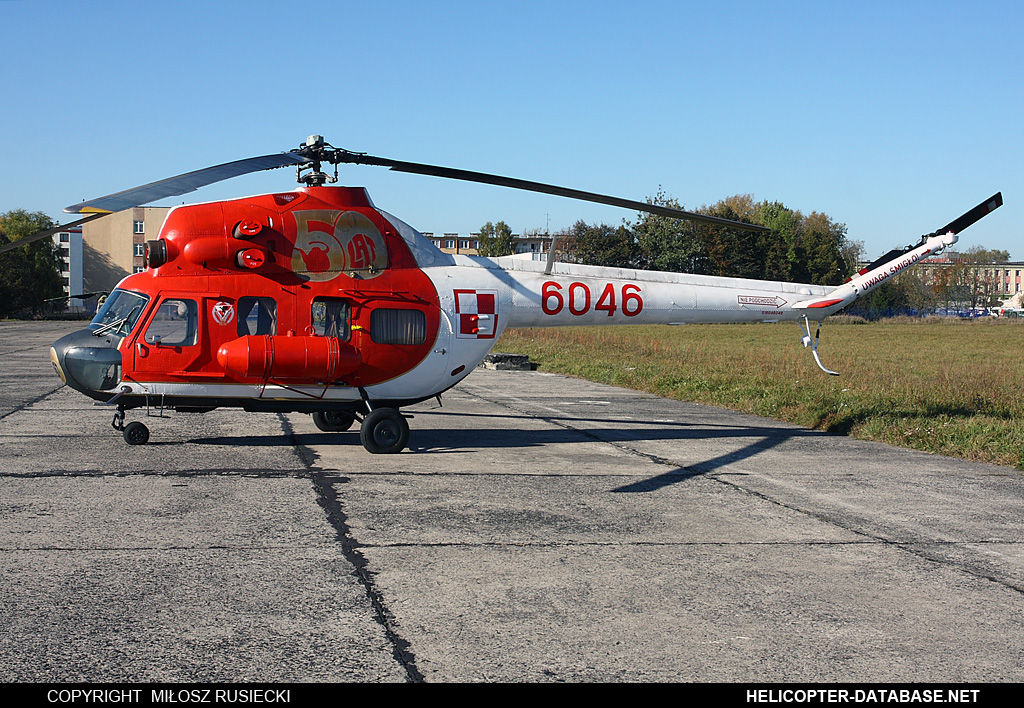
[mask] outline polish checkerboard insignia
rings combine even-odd
[[[454,290],[457,321],[456,338],[494,339],[497,329],[497,290]]]

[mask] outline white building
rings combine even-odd
[[[64,294],[68,296],[75,294],[83,294],[83,249],[82,226],[74,226],[65,231],[61,231],[53,235],[53,241],[60,248],[61,270]],[[84,303],[82,299],[76,298],[70,298],[67,305],[68,311],[79,312],[84,309]]]
[[[432,232],[424,232],[424,236],[429,239],[441,250],[446,253],[470,255],[478,255],[479,233],[463,234],[445,232],[441,237]],[[552,241],[550,235],[535,235],[525,236],[513,234],[515,242],[515,253],[520,254],[526,253],[546,255]]]

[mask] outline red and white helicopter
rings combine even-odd
[[[921,259],[955,243],[959,232],[1002,204],[999,193],[912,247],[891,252],[839,287],[528,261],[513,256],[490,258],[445,254],[412,227],[374,206],[364,188],[333,187],[339,163],[386,166],[393,170],[512,187],[746,229],[762,228],[650,204],[493,175],[380,158],[335,148],[314,135],[296,150],[219,165],[68,207],[66,212],[90,214],[79,223],[250,172],[295,165],[301,187],[292,191],[173,208],[156,239],[146,243],[146,271],[123,278],[86,329],[62,337],[50,349],[52,364],[65,384],[117,410],[112,423],[130,445],[147,443],[150,430],[141,422],[124,423],[127,409],[199,411],[229,406],[255,411],[311,413],[321,431],[345,431],[359,419],[361,442],[370,453],[397,453],[406,447],[410,428],[400,408],[440,395],[474,371],[506,327],[798,321],[821,369],[810,327]],[[320,170],[324,162],[336,166],[333,178]]]

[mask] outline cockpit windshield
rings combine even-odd
[[[114,289],[91,322],[89,326],[95,336],[108,335],[124,337],[130,333],[135,325],[149,300],[148,296],[120,289]]]

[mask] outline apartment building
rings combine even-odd
[[[144,270],[145,241],[155,240],[171,207],[135,207],[87,223],[82,226],[82,286],[86,292],[100,291],[109,292],[127,275]]]
[[[468,255],[478,255],[479,241],[479,234],[463,234],[446,232],[439,236],[432,232],[424,232],[424,236],[429,239],[442,251],[446,253]],[[539,235],[523,236],[514,234],[515,244],[515,253],[519,254],[528,253],[546,255],[553,239],[548,235]]]
[[[1024,261],[1010,261],[995,263],[968,263],[955,251],[940,256],[926,259],[919,265],[918,270],[924,283],[930,287],[941,281],[943,271],[960,266],[966,267],[971,274],[969,278],[971,282],[978,283],[992,297],[1006,301],[1021,294],[1024,281]]]
[[[83,255],[82,226],[74,226],[53,235],[52,239],[60,250],[61,272],[64,294],[69,297],[67,304],[67,310],[74,312],[83,311],[85,304],[81,298],[73,298],[69,296],[83,293]]]

